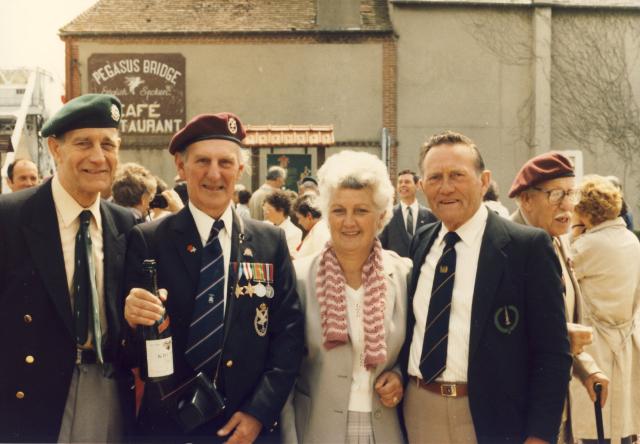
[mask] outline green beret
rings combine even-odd
[[[69,131],[84,128],[118,128],[120,124],[122,109],[122,105],[118,98],[112,95],[104,94],[86,94],[75,98],[66,103],[60,110],[45,123],[41,131],[42,137],[59,136]]]

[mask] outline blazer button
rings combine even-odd
[[[25,314],[23,318],[25,323],[29,324],[30,323],[33,321],[32,316],[29,314]]]
[[[25,393],[21,391],[17,391],[15,397],[18,399],[23,399],[25,397]]]
[[[225,365],[226,365],[226,367],[230,368],[232,367],[234,363],[233,364],[233,360],[228,360]]]
[[[25,357],[25,362],[28,364],[33,364],[35,362],[35,358],[33,356],[29,355]]]
[[[376,419],[380,419],[381,417],[381,412],[378,408],[377,410],[375,410],[374,414],[374,418]]]

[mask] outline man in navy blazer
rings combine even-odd
[[[127,210],[100,199],[100,191],[110,186],[117,165],[120,140],[118,131],[122,107],[117,97],[101,94],[86,94],[69,101],[45,123],[41,132],[56,163],[56,175],[41,185],[0,197],[0,334],[4,340],[0,368],[0,442],[122,442],[125,426],[134,418],[134,409],[131,373],[122,365],[124,330],[126,326],[119,301],[122,291],[122,280],[127,233],[134,224],[133,215]],[[88,246],[92,259],[86,268],[77,267],[81,254],[77,245],[83,213],[91,241]],[[81,269],[96,279],[90,293],[77,291]],[[81,306],[82,296],[89,296],[90,303]],[[77,340],[83,325],[86,339]]]
[[[159,299],[141,288],[143,283],[142,264],[143,259],[156,259],[158,286],[167,290],[166,308],[172,329],[174,373],[167,390],[180,386],[201,370],[214,383],[226,400],[226,408],[221,415],[185,434],[173,419],[171,406],[162,401],[160,389],[154,384],[146,385],[138,419],[139,439],[154,442],[254,442],[261,432],[264,439],[275,438],[265,433],[273,428],[293,385],[303,354],[303,318],[295,285],[295,278],[283,230],[258,221],[238,218],[233,209],[234,186],[243,170],[247,158],[240,146],[245,133],[239,118],[230,113],[198,115],[173,137],[170,147],[180,175],[187,183],[190,203],[179,212],[156,221],[136,226],[132,231],[127,256],[126,286],[130,291],[125,304],[125,318],[131,327],[153,324],[163,312]],[[223,316],[218,319],[202,315],[211,332],[205,338],[222,329],[221,348],[209,354],[215,363],[210,370],[202,370],[188,358],[190,327],[198,321],[196,298],[202,269],[207,269],[202,260],[212,227],[221,221],[225,224],[218,234],[223,265],[214,279],[224,282],[224,288],[209,294],[210,311],[222,304]],[[213,299],[221,293],[219,304]]]
[[[398,175],[396,188],[400,202],[394,206],[392,218],[379,236],[383,248],[394,251],[404,257],[409,257],[409,249],[414,233],[421,227],[426,224],[437,221],[437,218],[425,207],[418,202],[416,198],[416,194],[419,178],[412,170],[403,170]]]
[[[425,226],[416,233],[411,250],[414,266],[409,288],[408,332],[403,355],[403,366],[410,381],[407,386],[403,409],[409,441],[422,443],[471,442],[489,443],[502,442],[551,443],[556,441],[570,373],[571,359],[565,319],[560,266],[548,235],[541,230],[517,225],[490,212],[482,204],[482,198],[490,182],[490,175],[475,144],[463,134],[445,132],[431,137],[422,150],[420,160],[423,176],[421,184],[432,210],[442,223]]]

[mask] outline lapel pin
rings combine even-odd
[[[253,257],[253,253],[251,249],[250,248],[246,248],[243,253],[243,255],[249,257]]]
[[[513,305],[507,305],[497,309],[494,315],[494,323],[496,327],[501,333],[505,334],[509,334],[515,329],[518,324],[519,320],[519,312],[517,308]]]
[[[193,244],[188,244],[187,247],[186,246],[188,252],[193,254],[194,253],[195,253],[197,249],[196,248]]]

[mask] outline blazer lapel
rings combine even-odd
[[[406,230],[406,226],[404,222],[404,218],[402,212],[402,207],[399,203],[394,210],[394,215],[393,219],[396,224],[397,230],[399,232],[403,242],[407,249],[411,242],[411,238],[408,234]]]
[[[23,223],[23,231],[36,269],[41,278],[58,314],[63,321],[70,335],[74,338],[74,331],[72,311],[63,254],[62,250],[58,220],[51,190],[51,180],[40,187],[29,201],[25,205]]]
[[[429,222],[428,217],[429,213],[427,209],[421,206],[419,207],[418,216],[418,221],[416,226],[416,230],[420,227],[428,223]]]
[[[235,210],[232,210],[233,216],[233,223],[231,244],[230,267],[228,274],[227,287],[227,305],[225,314],[224,329],[224,335],[223,344],[226,343],[226,339],[229,332],[230,328],[239,312],[235,290],[238,275],[233,266],[234,261],[240,267],[241,258],[253,261],[253,258],[244,258],[244,251],[251,237],[245,230],[243,221],[236,215]]]
[[[124,258],[126,247],[126,233],[122,233],[118,231],[110,211],[105,203],[101,201],[100,210],[101,208],[102,228],[104,258],[103,262],[104,278],[104,296],[105,306],[108,312],[109,326],[114,327],[113,323],[120,319],[119,313],[118,300],[120,288],[119,286],[123,272]],[[118,331],[120,326],[118,325],[113,330]]]
[[[187,205],[173,218],[171,227],[177,234],[172,240],[180,258],[186,269],[189,277],[196,287],[199,280],[200,267],[201,263],[201,255],[202,245],[198,231],[192,216]]]
[[[483,236],[478,263],[472,306],[469,354],[469,360],[471,360],[480,340],[484,328],[488,323],[488,318],[491,314],[494,299],[503,274],[507,266],[507,257],[502,248],[509,242],[509,237],[504,228],[504,222],[500,220],[500,216],[489,210],[486,228]]]

